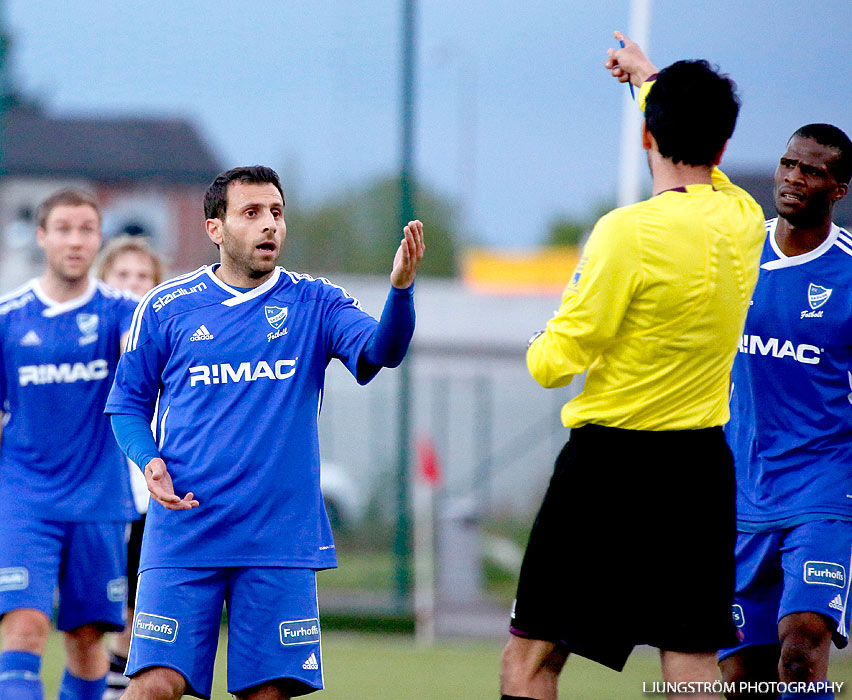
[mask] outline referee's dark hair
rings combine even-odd
[[[281,195],[283,203],[284,197],[278,174],[272,169],[265,166],[256,165],[237,167],[219,174],[209,186],[204,196],[204,213],[206,219],[224,219],[227,209],[227,193],[228,185],[232,182],[238,182],[244,184],[273,184]]]
[[[838,157],[829,164],[833,174],[839,183],[849,184],[852,179],[852,142],[845,132],[833,125],[822,123],[813,123],[800,127],[790,138],[797,137],[811,139],[822,145],[838,151]]]
[[[645,116],[647,128],[656,141],[660,154],[674,163],[699,166],[711,165],[733,133],[741,103],[734,80],[714,70],[706,60],[681,60],[661,70],[646,99]]]

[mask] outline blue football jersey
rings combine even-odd
[[[148,512],[140,570],[165,566],[284,566],[323,568],[337,566],[333,540],[320,489],[320,465],[317,426],[326,367],[333,358],[339,358],[359,381],[366,382],[374,375],[358,376],[358,357],[378,324],[341,288],[326,281],[276,268],[270,278],[257,288],[242,292],[223,283],[215,274],[216,266],[208,266],[158,286],[143,299],[136,311],[126,349],[105,411],[151,418],[158,395],[155,438],[179,496],[192,490],[201,505],[191,510],[171,511],[152,501]]]
[[[109,420],[102,414],[120,355],[121,334],[127,331],[138,299],[92,279],[85,294],[62,304],[48,298],[36,279],[0,299],[0,405],[5,416],[0,449],[0,504],[4,510],[12,509],[50,520],[75,521],[120,521],[138,518],[132,499],[126,462],[114,439]]]
[[[852,520],[852,235],[833,224],[828,238],[813,251],[789,258],[780,251],[774,237],[777,218],[767,222],[767,239],[762,256],[759,278],[732,373],[731,418],[725,432],[735,458],[738,487],[738,524],[741,530],[760,531],[827,517]]]

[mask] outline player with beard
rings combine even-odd
[[[725,432],[734,454],[737,473],[737,590],[733,612],[742,643],[719,654],[724,677],[731,681],[826,681],[832,638],[838,647],[847,645],[850,621],[850,573],[852,562],[852,235],[832,222],[832,209],[847,193],[852,170],[852,143],[844,132],[829,124],[808,124],[792,135],[775,173],[774,199],[778,217],[766,222],[767,233],[759,277],[732,375],[731,420]],[[833,698],[829,691],[816,695],[795,697]]]
[[[401,363],[414,330],[413,283],[425,249],[421,222],[408,223],[393,262],[387,303],[378,322],[363,311],[357,301],[336,285],[276,266],[286,235],[283,193],[277,174],[263,165],[231,169],[216,178],[205,195],[206,232],[219,249],[220,262],[159,285],[140,302],[107,407],[117,438],[130,459],[143,467],[152,498],[143,541],[135,618],[127,672],[131,680],[124,700],[173,700],[187,694],[209,698],[223,603],[228,609],[228,691],[247,700],[282,700],[323,688],[323,678],[315,571],[336,566],[335,548],[320,490],[318,428],[326,367],[336,357],[364,385],[383,367]],[[155,441],[149,428],[158,398]]]

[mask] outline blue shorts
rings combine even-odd
[[[125,522],[63,522],[42,520],[17,514],[3,513],[0,529],[0,615],[22,608],[36,609],[51,617],[54,603],[54,593],[58,585],[59,597],[57,628],[63,631],[73,630],[83,625],[96,623],[108,630],[121,630],[124,626],[127,596]]]
[[[306,694],[323,688],[321,649],[315,571],[308,569],[269,567],[235,568],[156,568],[143,571],[139,577],[132,639],[126,674],[132,676],[149,667],[167,667],[179,672],[187,681],[187,694],[205,698],[210,696],[223,607],[228,606],[228,692],[234,694],[277,679],[292,679],[292,695]]]
[[[813,612],[833,620],[836,625],[833,636],[835,644],[842,649],[848,642],[852,601],[850,597],[850,570],[852,566],[852,521],[819,520],[804,523],[791,528],[758,533],[738,532],[736,548],[736,591],[733,608],[733,616],[741,642],[739,646],[719,651],[720,660],[747,646],[779,644],[778,622],[787,615],[799,612]]]

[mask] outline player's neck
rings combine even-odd
[[[40,278],[39,283],[43,292],[52,300],[59,303],[67,302],[82,296],[89,288],[90,282],[90,278],[87,276],[75,279],[69,279],[61,277],[48,267]]]
[[[791,257],[807,253],[815,249],[825,241],[831,231],[831,219],[829,214],[825,220],[813,226],[797,226],[780,216],[778,217],[774,235],[777,246],[786,256]]]
[[[657,156],[652,158],[651,168],[653,193],[655,196],[665,191],[700,184],[708,185],[712,184],[712,168],[708,166],[696,166],[680,163],[676,164],[667,159],[661,157]]]
[[[223,259],[220,264],[215,270],[214,273],[221,281],[230,286],[241,288],[255,288],[260,286],[270,278],[274,271],[274,269],[260,277],[252,277],[245,269],[233,264],[232,261]]]

